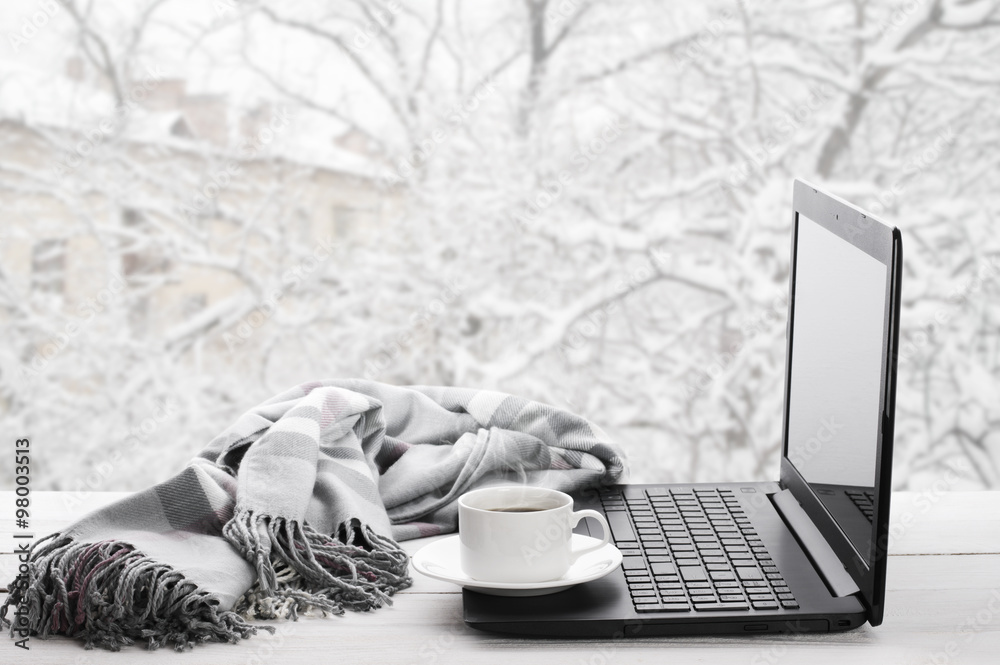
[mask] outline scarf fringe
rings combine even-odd
[[[264,515],[248,510],[239,510],[224,528],[223,534],[256,568],[259,580],[238,602],[235,609],[247,617],[261,619],[285,618],[295,620],[301,614],[318,611],[322,614],[342,615],[346,609],[354,611],[369,611],[392,603],[391,596],[413,584],[408,574],[408,555],[397,543],[355,520],[340,525],[337,538],[319,533],[307,524],[281,517]]]
[[[57,532],[35,543],[30,553],[27,573],[19,576],[11,586],[8,597],[0,608],[0,628],[9,625],[11,637],[23,630],[44,639],[56,633],[83,640],[85,648],[101,647],[114,651],[143,640],[150,651],[166,644],[181,652],[203,642],[237,642],[257,633],[258,627],[250,624],[235,611],[218,611],[218,598],[186,580],[181,573],[142,554],[126,543],[110,540],[94,543],[80,543]],[[6,619],[9,607],[15,607],[14,620]],[[261,626],[265,630],[274,631],[273,627]]]

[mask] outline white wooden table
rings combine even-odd
[[[0,664],[96,665],[100,663],[182,662],[188,665],[316,663],[397,663],[430,665],[496,663],[597,665],[663,663],[745,663],[750,665],[875,663],[946,665],[1000,663],[1000,492],[938,493],[895,493],[892,508],[893,537],[890,547],[885,621],[877,629],[867,625],[846,633],[778,636],[670,638],[651,637],[610,640],[527,639],[483,633],[466,627],[462,620],[462,602],[458,587],[414,574],[414,586],[395,597],[395,605],[371,613],[273,623],[278,629],[274,636],[264,633],[236,645],[208,644],[181,655],[167,648],[152,652],[133,647],[114,655],[101,650],[85,651],[78,642],[64,638],[30,639],[30,652],[15,648],[5,634],[0,640]],[[118,493],[93,493],[78,503],[67,502],[71,495],[55,492],[33,492],[31,529],[38,538],[64,526],[83,513],[123,496]],[[13,492],[0,492],[0,588],[15,576]],[[411,553],[431,540],[427,539],[405,543]]]

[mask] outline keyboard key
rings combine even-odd
[[[752,605],[755,610],[762,610],[777,609],[779,605],[775,602],[752,601]]]
[[[685,612],[690,610],[690,606],[686,603],[664,603],[655,608],[651,606],[637,608],[637,612],[650,612],[654,611],[673,612]]]
[[[647,590],[653,590],[654,588],[653,584],[649,583],[637,583],[633,584],[629,583],[629,589],[634,591]]]
[[[688,589],[699,588],[712,588],[712,583],[708,581],[690,581],[685,583]]]
[[[640,597],[655,597],[659,594],[654,590],[630,590],[633,599]]]
[[[686,581],[699,580],[703,580],[707,579],[705,570],[699,566],[680,566],[681,577]]]
[[[651,571],[654,576],[665,575],[673,575],[677,572],[673,563],[660,563],[651,563],[650,566]]]
[[[741,587],[740,582],[734,580],[732,581],[723,580],[715,582],[716,588],[723,589],[727,589],[733,587]]]
[[[627,573],[626,575],[628,583],[649,583],[653,581],[649,576],[644,574],[640,576],[631,576]],[[640,571],[632,571],[632,575],[637,575]]]
[[[778,593],[778,598],[781,600],[794,600],[794,598],[793,594],[789,593]]]
[[[770,601],[774,598],[769,594],[765,594],[753,593],[753,590],[750,590],[749,597],[751,601]]]
[[[766,592],[767,583],[762,580],[748,580],[741,582],[743,586],[748,588],[759,587],[763,587]]]
[[[775,586],[775,592],[780,593],[790,593],[790,589],[786,586]]]
[[[712,588],[693,588],[688,590],[689,595],[695,598],[697,603],[697,597],[702,596],[713,596],[714,598],[715,592]]]
[[[741,566],[737,565],[736,572],[741,580],[761,580],[763,576],[759,569],[755,567]]]
[[[780,603],[784,609],[799,609],[799,605],[796,601],[792,600],[784,600]]]
[[[706,562],[705,566],[707,570],[712,571],[730,571],[731,569],[728,563],[708,563]]]
[[[627,513],[615,512],[607,515],[607,519],[612,532],[612,536],[616,543],[627,541],[635,541],[636,537],[633,531]]]
[[[643,604],[648,604],[652,603],[656,604],[660,603],[658,597],[652,596],[644,596],[642,597],[634,597],[632,602],[636,605]]]
[[[622,570],[645,570],[646,566],[645,561],[642,557],[624,557],[622,561]]]
[[[629,556],[641,557],[643,551],[639,549],[621,549],[621,554],[622,552],[623,557],[631,557]]]
[[[724,571],[718,570],[714,570],[710,572],[712,580],[731,580],[735,579],[735,575],[732,571],[728,570]]]
[[[743,602],[745,599],[742,594],[727,594],[725,595],[720,595],[720,602]]]
[[[674,559],[682,560],[697,559],[698,555],[693,551],[676,551],[673,553]],[[690,565],[690,561],[686,562]]]
[[[740,611],[748,609],[748,605],[744,602],[731,602],[699,603],[695,602],[695,611]]]

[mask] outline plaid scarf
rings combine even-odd
[[[34,543],[26,570],[10,586],[10,594],[0,609],[0,622],[9,623],[11,636],[64,634],[112,650],[143,640],[150,649],[166,643],[181,651],[203,641],[237,641],[257,632],[248,619],[295,618],[306,611],[340,614],[346,610],[371,610],[391,602],[390,596],[410,585],[407,556],[396,541],[456,531],[458,496],[486,484],[520,483],[571,491],[621,480],[625,472],[622,452],[599,429],[582,418],[550,406],[495,392],[443,387],[399,387],[362,380],[332,380],[302,385],[277,395],[244,414],[173,478],[92,512],[65,529]],[[5,620],[10,606],[16,607],[13,621]]]

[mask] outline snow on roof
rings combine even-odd
[[[95,127],[103,120],[115,118],[115,99],[111,93],[51,72],[32,69],[16,63],[0,61],[0,119],[7,118],[32,126],[72,131],[86,131]],[[288,108],[288,125],[275,130],[273,139],[257,142],[258,147],[249,158],[279,158],[287,161],[366,178],[377,178],[385,168],[365,155],[337,146],[336,139],[344,133],[344,124],[311,110]],[[129,111],[123,128],[125,138],[139,143],[163,145],[175,150],[205,149],[184,109],[152,110],[136,105]],[[233,151],[245,157],[247,152],[239,150],[245,141],[269,135],[260,133],[268,124],[270,116],[259,120],[258,129],[249,137],[239,131],[239,114],[226,108],[226,122],[229,126],[228,146],[209,146],[211,152]],[[194,102],[205,99],[205,95],[193,95]]]
[[[340,147],[336,143],[336,139],[344,133],[341,124],[330,121],[317,112],[306,109],[290,110],[287,135],[278,136],[274,141],[270,154],[279,156],[290,161],[304,163],[336,171],[341,171],[368,178],[375,178],[384,172],[385,167],[372,159],[357,152]]]
[[[19,119],[27,124],[44,125],[65,128],[82,120],[95,121],[114,110],[113,99],[111,95],[84,84],[59,76],[54,76],[49,72],[38,71],[10,61],[0,61],[0,116]]]

